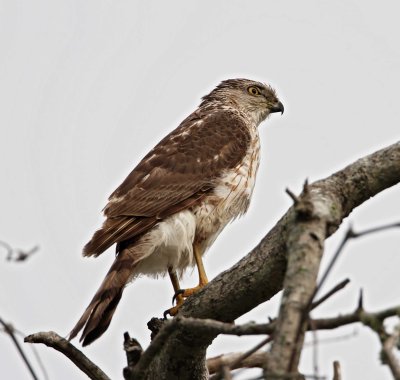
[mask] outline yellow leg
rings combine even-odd
[[[186,298],[195,293],[208,283],[208,279],[205,271],[202,259],[201,251],[198,245],[194,244],[193,247],[194,252],[194,256],[196,263],[198,271],[199,279],[199,285],[193,288],[184,289],[180,289],[179,282],[177,277],[176,272],[169,268],[169,275],[175,291],[174,299],[177,301],[177,305],[168,310],[164,312],[164,318],[168,315],[175,316],[177,313],[185,298]]]
[[[180,288],[178,277],[176,273],[172,268],[168,268],[168,271],[170,279],[174,289],[174,301],[176,298],[176,306],[173,307],[169,309],[164,312],[164,318],[166,319],[168,315],[175,316],[179,310],[180,307],[184,301],[183,296],[180,294],[177,295],[177,292],[179,292]]]
[[[198,286],[180,291],[180,295],[181,295],[185,298],[186,298],[195,293],[203,287],[208,283],[208,279],[203,264],[201,252],[198,246],[199,245],[194,245],[193,248],[194,252],[194,256],[196,263],[198,271],[199,278],[199,282]]]
[[[168,268],[168,272],[174,289],[175,294],[176,293],[180,290],[180,286],[177,274],[176,273],[172,268]],[[183,303],[183,296],[179,294],[174,299],[176,298],[177,304],[179,305]]]

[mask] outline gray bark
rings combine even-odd
[[[178,315],[199,318],[209,318],[229,323],[272,297],[282,289],[287,261],[287,244],[288,232],[296,220],[294,210],[291,208],[251,252],[231,268],[220,274],[204,288],[185,302]],[[357,161],[327,178],[309,185],[309,190],[316,205],[320,204],[328,213],[325,218],[325,239],[335,232],[344,218],[348,216],[352,210],[380,192],[400,182],[400,143],[398,142]],[[158,349],[152,351],[151,346],[156,343],[157,338],[144,353],[131,377],[135,379],[207,379],[208,375],[205,362],[206,350],[217,334],[213,331],[195,330],[179,326],[167,335]]]

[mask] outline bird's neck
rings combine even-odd
[[[258,127],[260,123],[266,119],[268,115],[268,111],[261,110],[258,108],[250,109],[242,107],[237,103],[232,100],[225,100],[223,101],[215,101],[208,104],[204,104],[200,105],[199,109],[202,110],[208,111],[217,109],[222,110],[229,111],[237,114],[249,121],[252,126]]]

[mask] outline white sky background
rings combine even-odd
[[[287,187],[298,193],[306,177],[313,181],[329,175],[358,158],[397,141],[400,135],[399,87],[400,83],[399,5],[397,1],[350,0],[345,2],[311,1],[145,1],[2,0],[0,4],[0,94],[1,193],[0,239],[18,247],[27,249],[38,243],[41,250],[26,263],[8,263],[0,250],[0,316],[25,333],[53,330],[65,336],[74,325],[100,284],[113,259],[112,250],[95,260],[81,258],[81,248],[102,221],[101,211],[109,195],[146,153],[198,105],[201,96],[207,93],[223,78],[246,77],[272,83],[285,107],[285,115],[274,115],[261,126],[262,159],[252,205],[247,215],[226,229],[209,252],[205,262],[210,279],[231,266],[259,242],[292,203],[283,190]],[[352,281],[349,286],[312,314],[318,318],[354,310],[360,286],[364,289],[366,306],[371,311],[399,304],[399,231],[394,230],[351,242],[331,274],[325,290],[348,276]],[[83,351],[112,378],[119,379],[126,361],[122,348],[122,333],[127,330],[145,346],[150,342],[146,323],[152,316],[160,316],[170,305],[172,288],[167,279],[156,280],[143,278],[127,288],[109,329],[102,338]],[[321,343],[319,349],[320,373],[331,378],[333,360],[340,360],[345,379],[390,379],[388,370],[380,365],[378,338],[366,328],[351,326],[319,337],[341,336],[357,331],[358,336],[335,343]],[[336,236],[328,241],[325,262],[330,258],[349,220],[359,229],[400,220],[399,187],[384,192],[352,213]],[[0,376],[5,379],[30,379],[9,337],[0,334]],[[74,365],[53,350],[37,346],[51,379],[87,379]],[[208,355],[248,349],[261,338],[217,338]],[[239,320],[265,321],[268,316],[275,316],[278,305],[276,298]],[[304,352],[301,370],[312,373],[311,349]],[[196,273],[189,275],[183,285],[190,286],[197,282]]]

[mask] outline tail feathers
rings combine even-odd
[[[90,241],[85,246],[83,250],[83,256],[98,256],[115,243],[130,239],[133,237],[137,236],[153,226],[157,222],[157,218],[143,218],[121,217],[119,218],[107,218],[104,223],[101,229],[97,230]]]
[[[95,295],[83,314],[69,335],[69,340],[73,339],[83,329],[80,341],[84,347],[98,338],[107,330],[117,306],[120,300],[125,286],[129,280],[138,258],[133,247],[129,250],[123,250],[116,258],[113,264]]]

